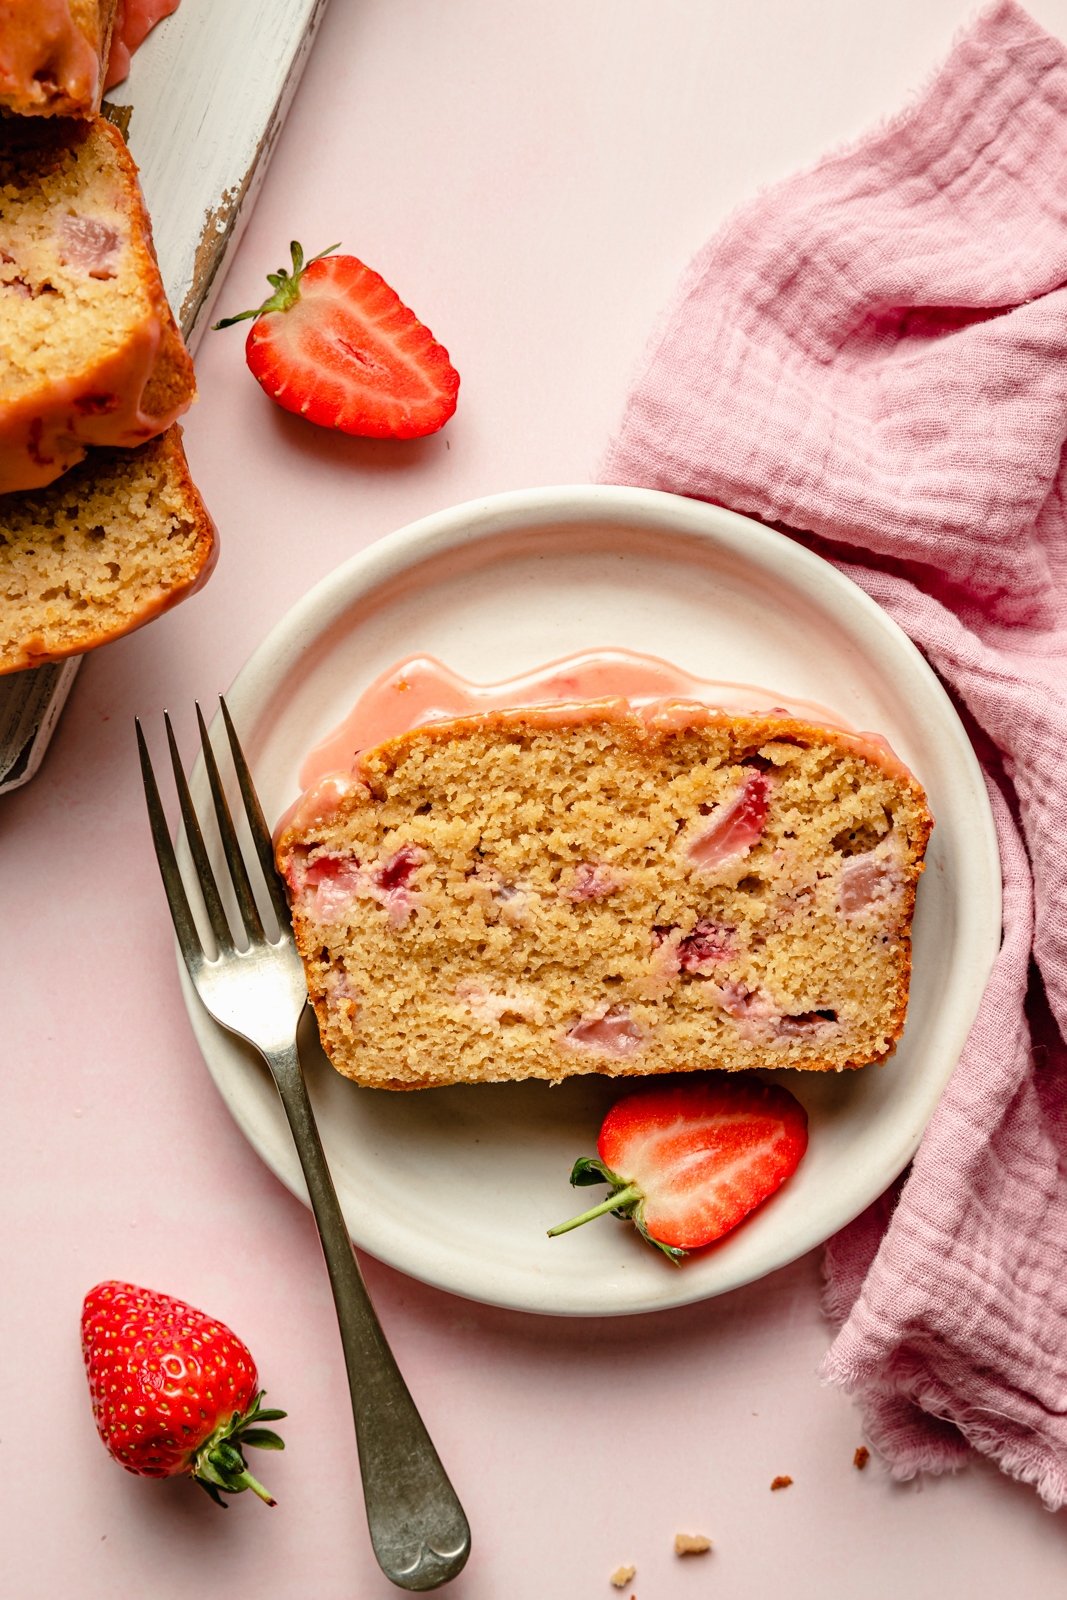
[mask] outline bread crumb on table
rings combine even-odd
[[[706,1553],[712,1549],[712,1541],[704,1535],[694,1535],[683,1533],[676,1533],[674,1541],[675,1554],[680,1556]]]
[[[861,1471],[865,1469],[870,1459],[870,1450],[865,1446],[862,1445],[856,1448],[853,1458],[853,1464],[856,1469]]]
[[[772,1491],[782,1490],[792,1485],[793,1481],[792,1477],[788,1475],[778,1475],[771,1482],[770,1487]]]
[[[623,1588],[634,1578],[636,1571],[636,1567],[632,1565],[622,1565],[610,1577],[611,1585],[619,1590]]]

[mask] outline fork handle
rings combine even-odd
[[[465,1565],[471,1545],[467,1519],[386,1341],[363,1280],[324,1155],[295,1042],[289,1047],[265,1055],[278,1089],[291,1130],[317,1224],[337,1313],[348,1376],[370,1537],[381,1570],[398,1587],[413,1591],[428,1591],[455,1577]]]

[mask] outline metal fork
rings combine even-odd
[[[270,1069],[287,1116],[313,1208],[335,1302],[349,1382],[369,1530],[376,1558],[385,1575],[402,1589],[426,1592],[458,1575],[467,1559],[471,1542],[467,1520],[389,1348],[369,1298],[350,1240],[322,1148],[297,1051],[296,1029],[308,998],[302,965],[293,940],[286,897],[275,869],[270,835],[227,708],[220,695],[222,715],[260,874],[278,925],[274,936],[265,931],[200,706],[196,710],[204,759],[222,845],[246,945],[235,943],[186,780],[169,715],[164,713],[170,755],[189,850],[217,951],[213,956],[205,952],[176,859],[140,720],[136,729],[153,840],[181,953],[198,995],[214,1020],[255,1047]]]

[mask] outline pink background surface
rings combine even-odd
[[[464,377],[458,415],[440,436],[407,445],[370,444],[321,433],[271,407],[243,368],[241,332],[205,336],[198,359],[201,399],[186,424],[189,458],[223,535],[220,565],[205,593],[158,624],[87,659],[43,769],[27,789],[0,801],[0,948],[7,1085],[0,1449],[5,1593],[15,1600],[184,1595],[195,1562],[244,1600],[366,1600],[392,1593],[370,1556],[334,1314],[310,1216],[254,1157],[221,1105],[195,1046],[177,983],[169,924],[149,842],[131,727],[135,712],[155,727],[166,704],[188,743],[194,697],[210,703],[271,626],[313,582],[361,547],[419,516],[485,492],[591,478],[651,326],[690,254],[741,199],[899,108],[972,10],[956,0],[894,0],[879,8],[788,0],[534,0],[521,7],[484,0],[334,0],[218,307],[253,305],[295,235],[311,250],[338,239],[383,273],[448,345]],[[994,1596],[1058,1590],[1067,1553],[1067,1522],[985,1466],[919,1487],[892,1485],[875,1459],[861,1476],[850,1463],[862,1433],[852,1403],[820,1387],[815,1371],[828,1342],[814,1254],[759,1284],[703,1306],[631,1320],[559,1322],[489,1309],[425,1288],[370,1260],[367,1275],[394,1348],[471,1516],[475,1554],[450,1592],[460,1600],[578,1600],[611,1593],[610,1571],[634,1562],[637,1600],[717,1594],[754,1600],[786,1585],[793,1596]],[[173,1291],[229,1322],[251,1344],[272,1402],[288,1407],[287,1453],[268,1462],[277,1511],[245,1498],[223,1515],[189,1485],[140,1482],[107,1462],[93,1430],[76,1337],[81,1295],[110,1275]],[[712,1556],[679,1561],[671,1551],[676,1531],[705,1532],[717,1542]],[[1034,0],[1036,20],[1067,35],[1067,0]],[[794,1477],[786,1493],[768,1492],[777,1473]]]

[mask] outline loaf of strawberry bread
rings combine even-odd
[[[196,393],[192,364],[165,298],[135,166],[119,131],[105,119],[73,120],[7,117],[0,120],[0,280],[4,357],[0,370],[0,493],[43,487],[84,457],[87,446],[134,447],[167,429],[188,406]]]
[[[912,915],[931,819],[919,784],[880,742],[774,713],[738,716],[679,702],[640,712],[603,704],[493,712],[416,728],[360,756],[351,775],[330,777],[305,794],[279,831],[276,847],[325,1052],[337,1070],[367,1086],[401,1088],[599,1073],[616,1075],[768,1067],[839,1071],[884,1059],[900,1036],[908,1001]]]
[[[178,425],[135,451],[98,451],[46,489],[0,497],[0,674],[19,671],[89,650],[146,623],[193,592],[208,576],[215,556],[215,527],[190,477]]]

